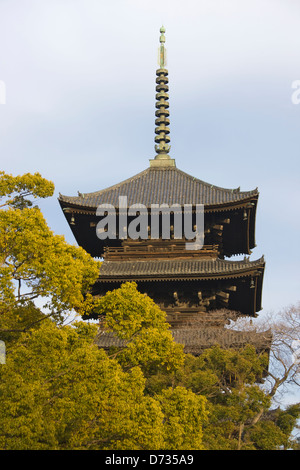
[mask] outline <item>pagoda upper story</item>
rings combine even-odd
[[[77,242],[94,257],[102,257],[106,246],[120,245],[119,240],[101,240],[97,237],[95,228],[99,219],[96,214],[97,207],[102,204],[112,204],[118,212],[119,196],[127,197],[128,207],[138,202],[146,206],[149,211],[149,226],[150,222],[150,211],[153,204],[166,204],[170,206],[174,204],[187,205],[204,204],[205,218],[205,244],[218,244],[220,248],[220,257],[229,257],[236,254],[251,254],[251,250],[255,247],[255,226],[257,202],[259,194],[257,189],[249,191],[240,191],[240,189],[224,189],[202,181],[180,170],[174,166],[150,166],[150,167],[136,175],[122,182],[102,190],[71,197],[60,195],[59,201]]]
[[[238,254],[251,254],[251,250],[255,247],[255,225],[258,190],[240,191],[240,188],[227,189],[207,183],[182,171],[176,167],[175,160],[170,157],[170,135],[168,70],[166,68],[165,27],[160,28],[159,67],[156,72],[155,148],[156,155],[150,162],[150,166],[143,171],[117,184],[102,190],[90,193],[80,193],[74,197],[60,195],[59,201],[77,242],[94,257],[102,257],[106,247],[121,245],[115,240],[99,240],[96,234],[95,227],[99,219],[96,215],[97,207],[102,204],[112,204],[118,212],[119,196],[126,197],[128,206],[138,203],[146,206],[150,214],[152,204],[173,206],[174,204],[187,205],[203,204],[205,212],[205,245],[219,245],[219,256],[223,258]],[[149,227],[151,223],[149,215]]]
[[[247,191],[242,191],[238,188],[230,189],[216,186],[188,174],[177,168],[175,161],[170,155],[170,129],[168,72],[166,68],[165,29],[160,28],[159,67],[156,72],[155,155],[145,170],[115,185],[94,192],[80,193],[76,196],[59,195],[59,202],[77,243],[94,257],[104,258],[94,292],[99,296],[124,282],[132,280],[136,281],[139,289],[152,297],[169,315],[170,320],[178,315],[195,314],[221,307],[226,307],[247,315],[255,315],[261,308],[262,285],[265,263],[263,257],[253,262],[248,258],[238,261],[226,260],[234,255],[250,255],[255,245],[255,226],[257,205],[259,194],[257,188]],[[188,204],[191,208],[192,225],[196,226],[196,207],[200,204],[204,206],[204,243],[202,248],[197,250],[187,250],[184,236],[179,240],[174,237],[175,210],[170,212],[170,238],[165,238],[162,229],[157,240],[151,239],[151,212],[153,205],[184,208]],[[144,239],[136,239],[124,238],[120,221],[122,214],[135,204],[143,205],[147,212],[147,226],[148,236]],[[117,220],[115,237],[99,238],[96,229],[100,219],[96,208],[105,204],[115,207]],[[126,207],[120,205],[120,197],[126,200]],[[128,215],[126,224],[130,224],[132,218]]]

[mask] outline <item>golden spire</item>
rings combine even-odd
[[[170,122],[169,117],[169,105],[168,101],[169,99],[168,90],[169,90],[168,83],[168,70],[165,68],[166,64],[165,32],[163,25],[160,29],[160,41],[158,63],[160,68],[156,72],[157,77],[156,80],[156,109],[157,109],[155,113],[156,117],[155,123],[157,127],[155,129],[155,150],[157,154],[154,159],[150,160],[150,166],[175,166],[175,160],[170,158],[169,153],[171,146],[169,145],[170,139],[169,135],[170,131],[168,126]]]
[[[165,41],[165,35],[164,37],[165,29],[163,26],[160,29],[160,34],[161,32],[160,39],[160,44],[159,51],[158,64],[160,67],[160,69],[164,69],[167,64],[166,55],[166,49],[164,45]]]

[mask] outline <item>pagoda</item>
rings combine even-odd
[[[103,259],[98,279],[93,288],[93,295],[102,295],[128,281],[136,281],[139,291],[150,296],[161,309],[166,312],[175,340],[184,344],[187,352],[198,354],[205,348],[217,342],[228,347],[240,346],[248,342],[260,343],[259,349],[266,349],[267,338],[250,338],[245,333],[229,330],[224,327],[233,316],[256,317],[262,306],[262,290],[265,262],[263,257],[250,262],[251,251],[255,246],[255,224],[257,205],[259,195],[258,190],[242,191],[238,188],[227,189],[205,182],[178,169],[174,160],[170,156],[170,136],[168,71],[166,67],[165,30],[160,28],[159,67],[156,71],[155,156],[145,170],[113,186],[94,192],[69,196],[59,195],[59,203],[78,244],[94,257]],[[201,246],[190,248],[185,234],[180,239],[175,233],[176,211],[183,214],[186,207],[190,208],[190,219],[194,230],[196,226],[196,208],[200,205],[204,208],[204,222]],[[137,204],[145,208],[146,226],[146,236],[130,237],[129,225],[134,219],[129,209]],[[99,224],[107,215],[107,211],[99,214],[98,207],[115,207],[116,220],[114,235],[105,237],[105,233],[99,234]],[[158,213],[158,234],[155,238],[151,236],[153,207],[162,208]],[[119,341],[109,333],[101,335],[100,347],[107,347]],[[167,235],[163,228],[164,207],[177,207],[169,213],[169,229]],[[227,259],[235,255],[242,255],[240,260]]]

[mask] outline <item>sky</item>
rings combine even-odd
[[[299,174],[300,99],[295,99],[297,81],[300,77],[300,2],[287,0],[110,0],[0,0],[0,152],[1,170],[14,175],[38,172],[55,183],[55,197],[39,202],[48,223],[55,233],[63,234],[68,242],[76,243],[57,202],[58,193],[73,195],[104,189],[146,169],[154,156],[155,84],[160,27],[164,24],[168,57],[170,109],[171,153],[178,168],[206,182],[226,188],[240,188],[245,191],[258,188],[260,192],[256,223],[256,246],[250,259],[255,260],[264,255],[266,262],[263,291],[263,314],[278,311],[299,301],[299,235],[300,231],[299,202],[300,197]]]

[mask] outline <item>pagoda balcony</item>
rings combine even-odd
[[[120,247],[105,247],[103,256],[105,260],[153,259],[184,258],[217,259],[219,253],[218,249],[218,245],[205,245],[199,250],[186,250],[186,241],[162,240],[149,240],[145,241],[138,241],[126,242]]]

